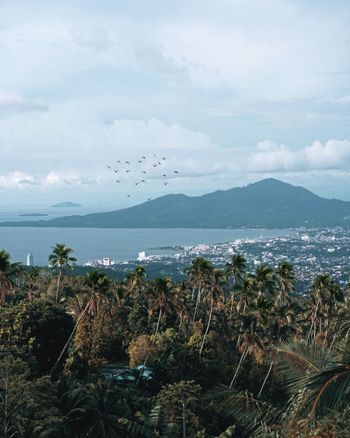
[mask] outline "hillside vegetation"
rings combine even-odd
[[[325,273],[319,273],[306,296],[298,296],[293,266],[285,260],[274,268],[264,264],[258,265],[254,272],[247,272],[245,259],[237,253],[224,269],[219,269],[203,258],[196,258],[188,268],[185,281],[177,282],[169,278],[147,279],[147,272],[140,266],[121,281],[112,280],[102,271],[93,271],[84,276],[66,276],[74,261],[72,250],[63,244],[56,244],[49,258],[50,271],[34,268],[26,270],[11,262],[10,256],[4,249],[0,252],[0,436],[7,438],[20,437],[52,438],[145,437],[349,437],[350,366],[349,343],[350,316],[349,283],[341,286]]]
[[[164,196],[148,202],[128,208],[111,212],[69,216],[57,218],[50,220],[0,223],[1,226],[40,227],[85,227],[108,228],[257,228],[319,227],[345,225],[350,223],[350,202],[322,198],[301,187],[297,187],[274,179],[266,179],[244,187],[215,192],[196,197],[191,197],[181,194]]]

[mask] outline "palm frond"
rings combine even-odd
[[[279,409],[274,407],[268,403],[255,399],[252,394],[246,391],[240,392],[232,388],[224,386],[220,386],[210,391],[209,398],[218,403],[224,413],[233,417],[245,430],[249,437],[255,437],[268,436],[272,436],[273,430],[279,427],[283,414]]]

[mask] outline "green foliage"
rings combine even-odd
[[[201,257],[196,258],[187,271],[188,279],[180,283],[166,277],[147,280],[144,269],[139,267],[122,281],[114,282],[102,271],[90,270],[86,276],[63,276],[63,270],[74,262],[69,248],[59,243],[49,259],[56,269],[23,271],[13,264],[5,250],[0,253],[0,436],[16,438],[173,437],[194,437],[198,438],[253,437],[295,438],[304,437],[349,437],[350,375],[349,333],[350,327],[349,284],[342,287],[326,274],[317,275],[308,296],[297,297],[293,265],[282,260],[275,270],[265,264],[258,265],[254,272],[248,272],[244,257],[236,253],[223,271]],[[151,378],[139,379],[127,365],[151,368]],[[114,375],[102,375],[102,369],[115,370]],[[60,297],[58,306],[52,303],[52,294]]]

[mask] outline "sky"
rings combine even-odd
[[[0,201],[2,206],[44,206],[63,201],[78,202],[91,207],[122,208],[170,193],[194,195],[244,185],[269,177],[304,186],[322,196],[350,200],[350,5],[348,0],[179,0],[170,1],[158,0],[59,0],[0,0]],[[141,169],[145,171],[145,183],[135,185],[141,178]],[[137,162],[143,155],[147,157],[141,165]],[[113,169],[119,170],[119,184]]]

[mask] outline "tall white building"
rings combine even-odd
[[[33,266],[34,264],[34,257],[32,253],[28,253],[27,256],[26,261],[26,265],[29,266]]]
[[[140,261],[145,261],[146,259],[146,255],[145,251],[141,251],[143,252],[139,252],[137,260]]]

